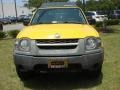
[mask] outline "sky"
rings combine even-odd
[[[27,0],[16,0],[17,5],[21,6],[25,3],[22,1],[29,1]],[[14,0],[3,0],[4,3],[14,3]],[[75,0],[69,0],[73,2],[73,1],[77,1]]]
[[[28,1],[26,0],[16,0],[17,5],[22,6],[24,4],[23,1]],[[14,0],[3,0],[3,3],[14,3]]]

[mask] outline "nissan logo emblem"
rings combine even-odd
[[[56,33],[55,36],[55,38],[59,39],[61,37],[60,34]]]

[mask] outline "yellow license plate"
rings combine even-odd
[[[63,61],[58,60],[60,61],[56,60],[49,60],[48,63],[48,68],[67,68],[68,66],[68,61],[66,60],[61,60]]]

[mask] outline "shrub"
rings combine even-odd
[[[5,38],[6,37],[6,33],[1,31],[0,32],[0,39]]]
[[[16,38],[16,37],[20,31],[18,30],[11,30],[13,31],[9,31],[8,33],[10,37],[15,38]]]
[[[115,30],[111,28],[108,28],[98,27],[95,29],[99,32],[108,33],[114,33]]]
[[[120,20],[118,19],[114,19],[112,20],[108,20],[104,22],[105,24],[105,25],[109,26],[110,25],[118,25],[120,22]],[[97,27],[102,27],[103,25],[103,22],[98,22],[94,25]]]
[[[103,26],[103,22],[96,22],[95,26],[98,27],[102,27]]]
[[[106,25],[118,25],[119,24],[119,20],[118,19],[115,19],[111,20],[105,21]]]

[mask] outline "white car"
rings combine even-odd
[[[97,22],[101,22],[105,20],[108,20],[107,14],[106,16],[102,11],[87,11],[86,14],[86,16],[92,19],[93,19]]]

